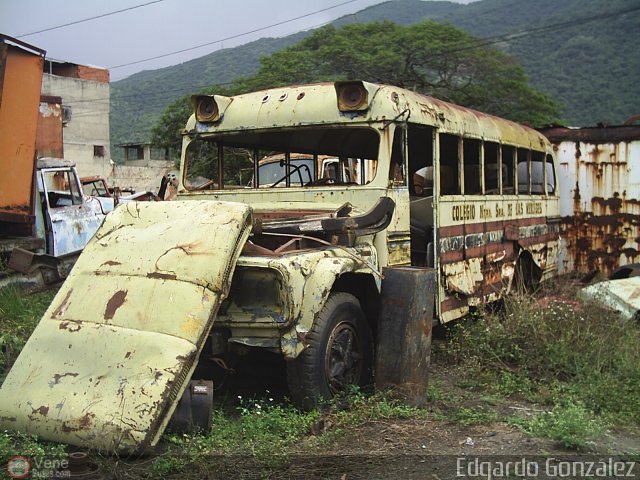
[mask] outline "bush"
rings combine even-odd
[[[621,423],[632,422],[640,424],[640,328],[637,322],[623,320],[609,312],[595,306],[564,299],[558,295],[535,298],[525,295],[515,295],[505,298],[503,309],[498,312],[483,312],[482,319],[473,319],[456,325],[445,353],[463,368],[469,381],[482,383],[505,395],[517,394],[538,400],[549,399],[558,393],[567,392],[589,410]]]

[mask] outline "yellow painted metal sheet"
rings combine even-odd
[[[251,208],[244,204],[210,201],[141,202],[125,204],[112,212],[87,246],[11,370],[0,390],[0,428],[36,434],[46,439],[109,451],[136,452],[157,444],[195,366],[195,361],[214,320],[221,301],[227,293],[236,261],[252,227]]]

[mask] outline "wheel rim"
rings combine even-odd
[[[355,327],[349,323],[345,322],[340,322],[332,331],[327,343],[325,358],[325,371],[326,379],[329,389],[332,394],[342,391],[349,385],[358,384],[361,374],[362,365],[361,360],[360,341]]]

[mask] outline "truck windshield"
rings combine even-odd
[[[209,190],[263,188],[279,188],[328,185],[364,185],[372,181],[376,172],[379,143],[379,134],[375,129],[359,127],[351,128],[325,128],[314,128],[280,129],[268,132],[254,131],[198,137],[190,141],[186,152],[183,184],[190,190]]]

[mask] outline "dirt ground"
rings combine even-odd
[[[595,468],[600,462],[633,468],[632,474],[640,478],[640,467],[633,463],[640,449],[640,432],[636,430],[613,430],[598,439],[586,450],[579,452],[567,449],[554,440],[530,437],[516,427],[500,421],[487,424],[464,427],[445,419],[437,419],[437,414],[423,419],[382,420],[343,430],[338,434],[331,436],[332,424],[329,416],[320,419],[306,438],[280,457],[274,451],[274,461],[270,466],[258,461],[252,456],[215,456],[200,459],[193,471],[163,478],[258,479],[326,479],[347,480],[374,479],[441,480],[467,478],[602,478],[603,475],[575,475],[577,468],[587,468],[590,462]],[[133,461],[123,461],[114,468],[103,469],[94,479],[133,479],[143,475],[150,459],[141,459]],[[530,415],[541,410],[540,406],[529,404],[523,401],[509,401],[493,405],[500,419],[510,415]],[[431,365],[431,381],[443,387],[445,393],[457,394],[452,373],[438,365]],[[327,434],[331,441],[320,441],[319,433]],[[605,478],[628,478],[624,474]]]
[[[315,452],[316,459],[309,455],[309,450],[303,442],[293,453],[287,473],[293,478],[333,478],[342,480],[359,479],[437,479],[441,480],[459,478],[599,478],[601,474],[585,475],[574,475],[572,469],[586,468],[591,461],[596,467],[599,462],[621,462],[633,468],[633,475],[640,478],[640,466],[635,464],[640,446],[640,430],[611,430],[580,452],[564,448],[560,443],[550,439],[532,438],[514,426],[501,422],[463,427],[447,420],[424,419],[378,421],[355,428],[338,437],[335,443]],[[540,411],[541,407],[519,401],[495,406],[499,418],[509,415],[529,415]],[[442,385],[452,383],[449,374],[436,366],[431,370],[431,379]],[[518,475],[514,465],[522,465],[524,461],[529,475]],[[512,472],[500,471],[506,462],[512,462]],[[487,475],[480,475],[483,464]]]

